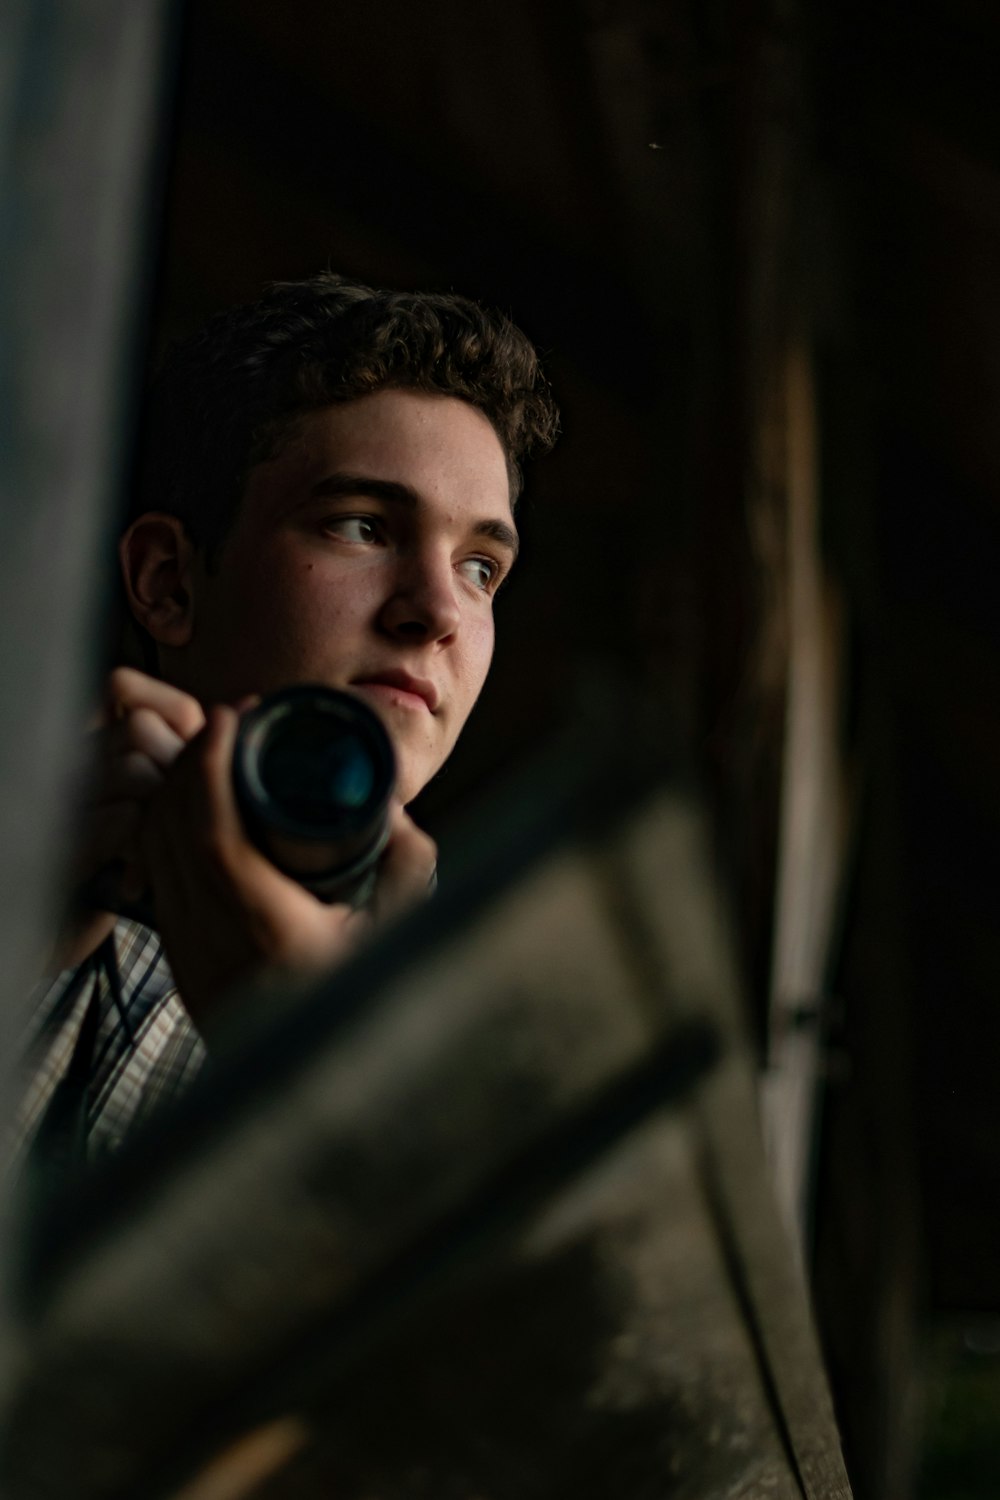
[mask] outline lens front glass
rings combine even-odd
[[[304,722],[301,716],[276,728],[265,747],[259,763],[260,779],[267,794],[286,816],[325,826],[362,809],[374,791],[378,772],[373,750],[356,730],[341,723],[333,716],[320,716]]]

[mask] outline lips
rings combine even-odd
[[[434,683],[429,680],[416,677],[401,669],[391,669],[383,672],[377,672],[352,680],[350,686],[361,689],[369,688],[389,691],[394,690],[403,697],[421,700],[430,713],[436,712],[441,697]]]

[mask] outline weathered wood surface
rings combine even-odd
[[[762,1385],[757,1361],[704,1199],[690,1120],[665,1116],[650,1121],[552,1202],[500,1257],[432,1300],[349,1373],[318,1390],[307,1412],[308,1441],[299,1456],[261,1491],[261,1500],[318,1500],[334,1494],[347,1500],[419,1500],[454,1496],[456,1500],[578,1500],[669,1495],[684,1500],[745,1494],[797,1500],[800,1495]]]
[[[810,1500],[840,1500],[850,1493],[830,1397],[796,1252],[781,1221],[763,1153],[754,1076],[744,1041],[732,947],[713,889],[703,829],[691,804],[666,797],[636,820],[625,839],[626,886],[635,923],[646,934],[655,991],[674,1020],[695,1012],[713,1018],[730,1043],[725,1061],[707,1078],[696,1099],[703,1177],[720,1243],[725,1247],[733,1280],[740,1293],[744,1320],[759,1349],[761,1367],[802,1493]]]
[[[759,1147],[751,1074],[736,1022],[736,993],[695,819],[682,799],[661,798],[612,844],[551,856],[478,912],[449,943],[429,945],[353,1012],[310,1010],[297,1047],[273,1038],[239,1075],[223,1116],[193,1106],[153,1189],[140,1192],[143,1162],[117,1185],[128,1214],[78,1247],[26,1318],[18,1383],[7,1399],[3,1492],[14,1500],[235,1496],[498,1500],[531,1497],[843,1497],[849,1494],[802,1290],[774,1210]],[[647,1058],[691,1019],[708,1020],[724,1045],[723,1061],[682,1105],[677,1086],[699,1059],[663,1051],[660,1105]],[[218,1461],[226,1444],[287,1418],[298,1437],[247,1480],[246,1458]]]

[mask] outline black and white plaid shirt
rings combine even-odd
[[[77,969],[65,971],[39,989],[31,1020],[31,1031],[23,1050],[27,1081],[15,1122],[11,1153],[16,1164],[34,1138],[63,1081],[84,1063],[80,1142],[88,1162],[115,1152],[135,1126],[166,1101],[184,1092],[205,1063],[205,1047],[180,1000],[157,933],[134,921],[119,919],[110,942]]]

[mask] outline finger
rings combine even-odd
[[[239,710],[217,704],[210,709],[201,741],[199,787],[206,826],[215,844],[227,850],[244,844],[244,833],[233,787],[232,767],[239,724]]]
[[[342,906],[326,907],[331,939],[330,961],[346,958],[371,937],[376,925],[376,917],[372,910],[365,908],[358,909]]]
[[[146,707],[130,710],[106,731],[106,753],[112,756],[137,751],[164,768],[172,764],[186,743],[185,739],[175,731],[157,711]]]
[[[381,865],[372,906],[373,915],[379,922],[398,915],[429,897],[436,870],[437,848],[433,840],[415,824],[403,808],[397,805],[393,811],[389,843]]]
[[[146,801],[163,782],[165,771],[148,757],[137,752],[133,752],[116,759],[107,767],[96,791],[94,800],[97,807],[106,802],[133,799],[137,801]]]
[[[149,870],[161,933],[186,1001],[201,1006],[206,995],[243,973],[273,967],[304,969],[325,966],[343,952],[345,944],[327,924],[327,909],[278,870],[246,840],[232,791],[231,766],[238,716],[234,710],[215,706],[208,715],[205,731],[188,747],[153,800],[141,831],[143,853]]]
[[[169,856],[169,864],[179,885],[200,886],[205,874],[223,884],[240,876],[248,851],[233,791],[231,769],[238,717],[234,710],[217,705],[210,708],[204,729],[181,756],[152,806],[148,832],[156,846],[156,858]]]
[[[98,803],[133,796],[144,801],[161,784],[164,771],[175,761],[185,743],[152,709],[134,710],[119,722],[99,732],[90,748],[91,784],[88,793],[89,799]]]
[[[122,756],[99,768],[95,779],[87,790],[87,807],[98,811],[108,804],[128,800],[143,803],[147,802],[163,782],[165,772],[147,757],[136,752]]]
[[[163,935],[194,922],[206,897],[205,879],[213,874],[214,862],[210,856],[212,837],[210,824],[211,800],[206,788],[203,761],[206,740],[212,720],[209,715],[209,725],[185,749],[162,786],[149,803],[139,831],[139,846],[143,863],[149,872],[157,911]],[[215,941],[209,921],[208,945]]]
[[[197,699],[181,690],[133,668],[119,667],[112,672],[108,680],[106,698],[107,722],[114,722],[132,710],[143,708],[152,709],[186,742],[194,738],[205,725],[205,713]]]

